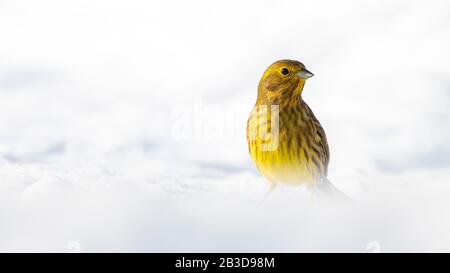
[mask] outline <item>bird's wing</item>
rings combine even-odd
[[[325,173],[325,177],[327,175],[328,165],[330,158],[329,148],[325,132],[323,128],[318,120],[315,116],[313,112],[306,103],[307,102],[303,102],[305,108],[311,118],[317,134],[320,138],[320,141],[318,141],[319,145],[321,148],[323,153],[323,157],[325,169],[324,168]]]

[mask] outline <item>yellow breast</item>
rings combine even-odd
[[[322,176],[323,167],[320,158],[314,152],[314,146],[317,141],[317,135],[314,130],[312,122],[306,117],[302,115],[302,109],[288,108],[280,109],[276,107],[269,109],[266,107],[255,106],[248,120],[247,129],[247,140],[251,157],[262,174],[272,182],[293,185],[299,185],[313,183]]]

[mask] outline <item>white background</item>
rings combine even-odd
[[[89,1],[4,1],[0,2],[0,251],[7,251],[304,251],[450,251],[450,141],[450,5],[448,1]],[[356,202],[350,208],[321,203],[311,198],[304,188],[278,190],[265,203],[259,203],[267,187],[249,158],[245,140],[245,122],[256,98],[256,87],[264,69],[274,61],[286,58],[297,59],[316,75],[306,83],[303,95],[325,128],[331,149],[330,179]]]

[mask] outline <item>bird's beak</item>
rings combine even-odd
[[[295,74],[298,77],[305,79],[307,79],[313,76],[314,76],[314,74],[306,69],[307,68],[303,68],[302,70]]]

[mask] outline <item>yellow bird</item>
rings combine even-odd
[[[305,185],[316,194],[323,192],[332,197],[344,195],[332,185],[327,178],[327,172],[330,155],[325,131],[307,104],[302,98],[302,93],[306,80],[314,75],[301,63],[293,60],[280,60],[269,66],[264,73],[259,83],[256,103],[247,122],[247,139],[249,152],[258,169],[271,183],[270,192],[277,184],[281,183],[294,186]]]

